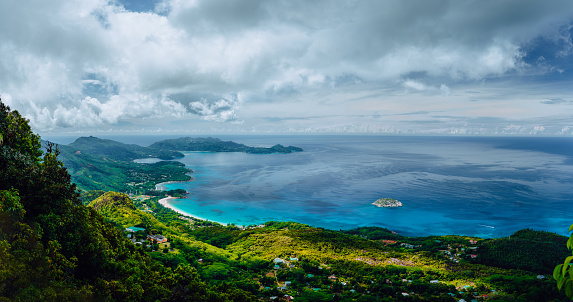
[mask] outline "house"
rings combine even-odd
[[[409,294],[405,292],[402,292],[402,295],[405,296],[409,296]]]
[[[439,281],[437,280],[431,280],[430,283],[439,283]]]
[[[155,241],[157,243],[162,243],[167,242],[167,238],[162,235],[148,235],[148,239],[151,241]]]
[[[471,254],[470,257],[473,258],[477,258],[477,254]]]
[[[330,280],[336,280],[336,276],[334,274],[330,276],[327,278]]]
[[[290,261],[298,261],[298,258],[296,257],[289,257]]]
[[[273,262],[276,264],[282,263],[286,262],[282,259],[280,258],[277,258],[273,259]]]
[[[285,281],[285,287],[291,286],[291,281]]]
[[[476,244],[477,242],[477,240],[470,240],[471,245],[472,244]]]
[[[543,275],[537,275],[537,279],[541,279],[539,280],[544,279],[545,279],[545,276]]]

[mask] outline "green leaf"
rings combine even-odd
[[[572,236],[568,239],[567,243],[567,247],[568,249],[572,249],[573,247],[573,236]]]
[[[569,228],[569,232],[573,231],[573,223]]]
[[[566,278],[561,278],[558,283],[557,286],[560,291],[561,289],[564,284],[568,279]]]
[[[561,271],[561,267],[562,269],[563,264],[560,264],[556,266],[553,272],[553,278],[558,281],[562,278]]]
[[[566,283],[565,288],[565,293],[570,299],[573,295],[573,280],[569,279]]]
[[[562,271],[562,275],[565,276],[566,271],[569,267],[569,263],[573,260],[573,256],[568,256],[570,257],[567,257],[563,265]]]

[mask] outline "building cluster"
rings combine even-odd
[[[124,229],[128,232],[127,236],[133,243],[137,245],[142,245],[146,243],[142,241],[140,236],[139,240],[135,234],[135,233],[140,232],[145,232],[145,229],[139,227],[131,226]],[[150,247],[153,243],[161,244],[165,243],[169,240],[164,236],[159,234],[155,235],[147,234],[146,233],[145,238],[148,242],[148,244],[146,244],[146,247]]]

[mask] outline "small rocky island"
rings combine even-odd
[[[395,199],[387,198],[381,198],[372,203],[378,207],[400,207],[404,205],[399,201]]]

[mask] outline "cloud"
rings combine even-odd
[[[540,101],[541,103],[546,104],[558,104],[569,103],[572,101],[567,101],[567,100],[560,98],[554,98],[543,101]]]
[[[293,98],[304,97],[309,107],[325,109],[313,100],[343,86],[348,88],[368,85],[385,88],[390,93],[405,89],[409,94],[450,96],[456,85],[493,79],[525,69],[537,69],[541,73],[554,72],[554,68],[524,62],[527,52],[524,45],[542,35],[560,45],[559,55],[566,56],[571,52],[570,23],[573,16],[573,3],[561,0],[548,3],[530,0],[482,2],[450,0],[426,1],[371,0],[359,1],[262,1],[232,2],[220,0],[163,0],[152,10],[128,11],[119,1],[97,0],[57,0],[49,1],[0,1],[0,94],[9,95],[10,104],[29,118],[37,130],[109,124],[132,118],[156,118],[168,116],[237,123],[244,119],[239,114],[245,104],[253,102],[277,103],[288,102]],[[211,96],[189,102],[175,96],[192,94]]]
[[[447,85],[443,84],[442,83],[439,87],[433,86],[429,86],[421,82],[409,79],[406,79],[402,84],[402,85],[407,91],[424,92],[431,94],[440,94],[445,96],[449,96],[451,92],[449,87]]]
[[[36,125],[42,125],[47,130],[51,130],[57,127],[96,127],[105,124],[113,124],[118,123],[121,119],[138,118],[182,117],[189,114],[187,109],[182,105],[167,98],[157,98],[144,95],[133,95],[131,96],[113,96],[106,102],[102,103],[98,99],[87,97],[73,106],[65,107],[59,103],[54,110],[50,110],[46,107],[40,107],[31,103],[32,110]]]
[[[211,121],[227,122],[242,123],[242,121],[237,120],[237,117],[235,111],[239,107],[240,101],[237,96],[229,96],[229,97],[221,99],[215,102],[209,102],[203,98],[199,101],[189,102],[189,110],[190,112],[200,116],[201,119]]]

